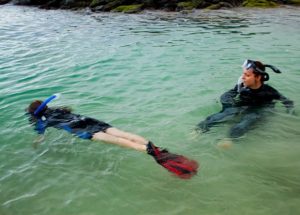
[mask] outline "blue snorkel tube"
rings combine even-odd
[[[44,100],[40,106],[34,111],[34,116],[37,116],[45,107],[48,103],[55,99],[59,97],[59,94],[53,94],[53,95],[49,97],[45,100]]]

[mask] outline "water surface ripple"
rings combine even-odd
[[[233,86],[241,73],[241,65],[245,58],[258,59],[277,66],[284,72],[280,74],[270,73],[270,84],[295,102],[296,113],[300,114],[299,103],[300,9],[291,7],[263,10],[250,10],[240,9],[213,11],[196,11],[189,14],[158,12],[147,12],[136,15],[105,13],[95,14],[57,10],[53,11],[40,10],[35,8],[6,5],[0,7],[0,192],[0,215],[36,214],[75,215],[98,214],[166,214],[170,215],[219,214],[237,215],[244,214],[266,215],[287,214],[300,214],[300,171],[299,116],[289,115],[279,103],[267,118],[235,143],[231,149],[225,150],[217,148],[218,143],[226,137],[230,124],[221,125],[204,134],[196,135],[192,132],[196,124],[210,114],[220,110],[219,95]],[[106,121],[122,129],[137,133],[170,150],[194,158],[202,164],[198,175],[189,181],[177,179],[164,170],[145,154],[107,144],[91,142],[75,138],[67,133],[53,129],[47,130],[45,139],[38,148],[32,147],[36,136],[23,111],[34,98],[42,99],[57,92],[62,93],[61,99],[54,101],[52,105],[68,105],[76,112]]]

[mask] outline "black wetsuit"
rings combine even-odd
[[[281,101],[284,105],[288,109],[293,107],[293,102],[282,95],[275,89],[267,84],[263,84],[259,89],[252,89],[245,87],[241,84],[242,85],[237,85],[232,89],[226,92],[222,95],[220,99],[223,107],[221,111],[208,117],[203,121],[198,124],[198,128],[205,132],[209,130],[209,128],[216,124],[227,120],[240,113],[242,117],[240,122],[234,125],[230,130],[229,136],[233,138],[242,136],[249,128],[252,125],[262,116],[261,111],[262,107],[274,107],[275,101],[277,100]]]
[[[81,138],[86,139],[91,139],[94,134],[101,131],[104,132],[112,126],[102,121],[72,113],[62,108],[57,108],[55,109],[49,108],[42,114],[37,117],[31,116],[30,121],[35,123],[35,129],[39,134],[43,134],[47,127],[54,127],[58,129],[63,129]]]

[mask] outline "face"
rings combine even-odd
[[[248,69],[248,70],[244,68],[243,71],[242,78],[244,86],[245,86],[252,89],[256,89],[260,87],[262,83],[261,82],[261,76],[255,76],[254,72],[253,74],[253,70],[252,68]]]

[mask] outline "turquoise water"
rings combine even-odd
[[[257,59],[277,66],[284,72],[280,74],[271,73],[270,84],[295,102],[295,109],[299,115],[300,45],[300,8],[284,8],[265,10],[196,11],[190,14],[148,12],[138,15],[106,14],[93,14],[82,12],[58,11],[48,11],[25,7],[0,6],[0,183],[0,214],[10,215],[27,214],[83,215],[110,214],[183,214],[187,215],[202,214],[212,215],[223,214],[233,215],[248,214],[263,215],[300,214],[300,173],[299,116],[289,115],[279,103],[266,119],[227,149],[218,148],[218,143],[226,137],[230,124],[221,125],[204,134],[196,134],[192,132],[197,123],[220,109],[219,96],[234,85],[241,72],[241,65],[246,58]],[[64,105],[72,107],[75,112],[104,120],[121,129],[139,134],[170,150],[196,159],[202,165],[198,175],[189,180],[182,180],[174,177],[158,165],[147,155],[115,146],[78,139],[65,132],[52,129],[47,130],[45,139],[38,148],[32,147],[36,136],[24,115],[24,110],[32,100],[45,98],[58,91],[62,96],[51,105]]]

